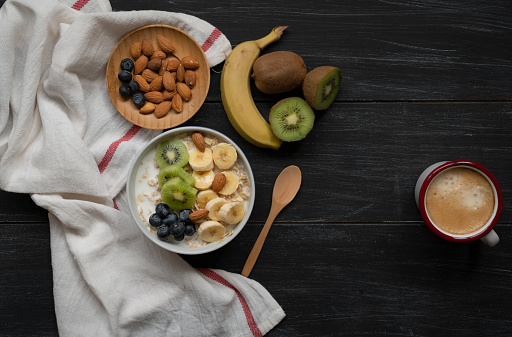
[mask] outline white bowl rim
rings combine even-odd
[[[130,168],[126,185],[126,190],[130,212],[135,222],[139,228],[152,242],[165,249],[179,254],[190,255],[197,255],[211,252],[224,246],[235,238],[241,231],[248,221],[253,209],[255,200],[255,182],[253,172],[246,156],[237,144],[228,137],[220,132],[210,128],[195,126],[188,126],[184,127],[177,127],[164,132],[154,138],[140,150],[132,163]],[[153,147],[163,140],[179,134],[191,132],[196,131],[212,135],[216,137],[221,141],[228,143],[234,146],[243,164],[250,183],[250,191],[249,206],[241,222],[236,225],[231,235],[227,236],[224,240],[211,243],[193,248],[186,245],[178,244],[161,240],[155,234],[150,232],[147,225],[143,223],[138,212],[138,208],[133,195],[136,182],[135,176],[140,162]]]

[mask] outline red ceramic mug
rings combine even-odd
[[[465,160],[438,162],[425,169],[418,179],[415,190],[415,198],[423,220],[434,233],[447,240],[457,242],[467,242],[479,239],[491,247],[499,243],[499,237],[493,229],[497,223],[502,212],[503,202],[501,189],[496,179],[488,169],[477,163]]]

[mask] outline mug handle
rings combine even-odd
[[[483,242],[490,247],[492,247],[499,243],[499,237],[494,230],[491,230],[490,232],[483,237],[481,238],[482,242]]]

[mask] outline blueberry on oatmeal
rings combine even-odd
[[[180,211],[179,215],[179,219],[184,222],[190,222],[189,216],[193,211],[190,209],[186,209],[181,211]]]
[[[164,203],[158,203],[155,208],[155,212],[159,215],[161,219],[163,219],[168,215],[170,210],[168,205]]]
[[[185,225],[185,235],[190,236],[194,235],[196,233],[196,229],[194,224],[192,223]]]
[[[150,225],[157,228],[161,226],[162,224],[162,220],[160,216],[156,213],[154,213],[149,217],[149,221]]]
[[[169,237],[171,233],[170,228],[171,227],[166,226],[162,226],[158,228],[157,232],[157,236],[162,239]]]
[[[168,226],[173,226],[178,220],[178,216],[173,212],[172,212],[162,219],[162,221],[163,225]]]
[[[184,234],[185,228],[185,223],[181,221],[177,221],[175,224],[170,227],[171,234],[174,236],[179,236],[183,234]]]

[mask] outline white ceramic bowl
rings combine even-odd
[[[240,148],[230,139],[221,133],[212,129],[201,127],[181,127],[167,131],[156,137],[138,154],[130,169],[126,187],[129,200],[130,212],[140,230],[152,241],[159,246],[173,252],[190,255],[201,254],[211,252],[227,244],[236,237],[244,227],[250,216],[254,205],[255,195],[255,184],[252,170],[246,157]],[[182,241],[178,242],[171,237],[166,241],[158,238],[155,229],[145,222],[144,222],[139,213],[139,207],[147,220],[150,213],[154,212],[155,203],[145,199],[143,203],[139,201],[140,207],[138,204],[137,198],[141,191],[150,190],[157,190],[149,185],[147,179],[142,178],[144,172],[150,171],[148,177],[154,176],[159,171],[154,165],[152,160],[156,152],[156,148],[161,141],[185,133],[190,133],[194,131],[200,132],[205,136],[210,136],[215,137],[221,142],[225,142],[233,145],[238,153],[238,163],[244,167],[249,183],[250,197],[244,201],[246,208],[245,215],[241,222],[236,225],[232,225],[228,226],[226,232],[233,231],[232,234],[219,241],[202,245],[198,243],[197,247],[191,247],[187,242],[187,237]]]

